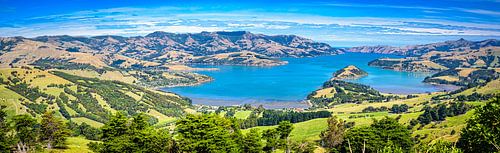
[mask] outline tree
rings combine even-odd
[[[58,118],[55,117],[53,112],[46,112],[42,115],[41,128],[41,140],[45,142],[47,145],[48,150],[54,148],[52,147],[64,148],[65,146],[65,142],[66,138],[70,135],[69,131],[63,121]]]
[[[343,143],[343,149],[348,151],[350,147],[354,152],[361,152],[365,148],[367,152],[376,152],[380,149],[384,147],[389,146],[392,148],[400,148],[404,150],[410,150],[413,144],[413,143],[410,131],[403,125],[399,123],[396,119],[387,117],[380,120],[375,120],[373,124],[369,127],[360,127],[349,130],[346,134],[344,139],[348,141],[348,143]]]
[[[289,153],[290,151],[290,146],[288,140],[290,134],[293,129],[293,124],[288,121],[281,121],[276,129],[277,132],[279,133],[281,142],[281,146],[285,148],[286,152]]]
[[[338,146],[343,142],[344,138],[345,127],[344,122],[342,119],[337,118],[337,116],[332,116],[334,117],[330,117],[327,121],[328,124],[327,129],[320,134],[321,140],[321,145],[326,148],[331,149],[333,149]]]
[[[409,106],[407,104],[403,104],[399,105],[395,104],[391,107],[391,112],[394,113],[403,113],[408,111]]]
[[[176,126],[177,138],[179,146],[180,151],[185,152],[196,152],[200,153],[211,152],[240,152],[239,147],[237,143],[232,139],[232,135],[236,129],[234,129],[235,127],[231,121],[225,118],[219,116],[215,114],[211,114],[195,115],[190,114],[183,118],[177,121]]]
[[[250,132],[245,135],[242,145],[242,151],[248,153],[258,153],[262,152],[263,148],[263,144],[262,144],[260,132],[256,129],[251,129]]]
[[[82,135],[83,136],[87,139],[92,140],[99,140],[99,136],[101,135],[101,132],[99,128],[97,128],[93,127],[86,123],[77,124],[71,121],[70,121],[68,122],[67,123],[67,127],[73,131],[72,135],[74,136],[78,136]]]
[[[448,116],[448,111],[447,107],[443,104],[442,104],[438,105],[437,111],[438,113],[438,119],[436,120],[441,121],[445,120],[446,116]]]
[[[15,143],[16,141],[17,152],[23,153],[27,153],[29,151],[33,150],[36,143],[38,141],[39,133],[40,126],[34,118],[30,116],[25,114],[26,115],[18,115],[13,117],[11,121],[11,125],[13,125]]]
[[[104,141],[111,139],[127,134],[128,130],[127,125],[128,120],[123,113],[119,112],[118,112],[113,116],[112,116],[108,122],[101,128],[102,132],[102,137],[100,138]]]
[[[0,153],[9,153],[10,151],[11,146],[13,143],[12,139],[13,139],[9,134],[10,128],[7,123],[6,120],[7,115],[5,111],[4,110],[6,106],[1,106],[0,109]]]
[[[269,152],[274,152],[274,151],[279,145],[280,135],[277,131],[276,128],[272,128],[274,129],[269,129],[265,131],[264,132],[263,137],[265,141],[266,139],[266,144],[264,148],[264,151]]]
[[[121,113],[118,112],[113,116],[110,119],[101,129],[103,133],[101,139],[103,143],[90,143],[89,147],[92,151],[100,153],[117,153],[130,152],[163,153],[174,152],[175,148],[175,143],[170,135],[166,131],[160,130],[155,129],[149,125],[147,116],[143,114],[138,114],[132,118],[132,120],[126,117]]]
[[[489,102],[485,105],[476,109],[472,118],[469,119],[465,128],[463,128],[461,132],[461,136],[458,142],[458,146],[463,149],[464,152],[500,152],[500,114],[500,97],[498,97],[493,100]]]

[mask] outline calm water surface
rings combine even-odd
[[[402,94],[432,92],[442,90],[450,90],[450,87],[438,86],[422,83],[422,79],[432,74],[428,73],[402,72],[382,69],[375,67],[369,67],[367,63],[375,59],[383,57],[397,57],[397,56],[377,54],[348,53],[347,54],[332,56],[325,56],[310,58],[282,58],[290,63],[282,66],[266,67],[238,66],[203,66],[199,65],[194,67],[215,67],[221,69],[218,71],[199,71],[199,73],[205,74],[214,78],[214,81],[197,86],[185,87],[163,88],[163,90],[178,93],[193,99],[193,103],[198,104],[223,105],[235,105],[247,103],[256,104],[266,104],[270,107],[300,107],[306,104],[297,102],[304,100],[309,93],[321,87],[322,83],[329,79],[335,71],[351,64],[356,66],[370,73],[366,77],[355,80],[347,80],[350,81],[368,85],[384,93],[397,93]]]

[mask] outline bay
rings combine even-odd
[[[309,93],[321,87],[322,83],[332,77],[332,73],[348,65],[354,65],[368,72],[368,76],[359,79],[347,81],[368,85],[384,93],[409,94],[430,92],[453,89],[453,87],[432,85],[421,82],[425,77],[431,75],[430,73],[408,72],[402,72],[378,68],[368,66],[368,62],[378,58],[387,57],[398,57],[393,55],[357,53],[347,53],[339,55],[314,57],[310,58],[281,58],[290,64],[280,66],[268,67],[240,66],[228,66],[224,65],[220,66],[194,65],[195,67],[208,68],[218,68],[218,71],[199,71],[198,73],[209,75],[214,78],[214,81],[195,86],[182,87],[164,88],[162,90],[173,92],[191,98],[194,104],[219,105],[239,105],[247,103],[254,104],[264,104],[268,107],[278,108],[285,107],[308,107],[303,101]]]

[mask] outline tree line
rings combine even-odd
[[[288,121],[292,123],[296,123],[310,120],[318,118],[327,118],[331,116],[331,112],[327,111],[322,111],[300,112],[295,111],[275,110],[267,110],[267,109],[262,111],[262,117],[259,117],[259,110],[254,110],[251,114],[247,119],[243,120],[241,124],[241,128],[245,129],[257,126],[265,126],[278,125],[280,122],[284,121]]]
[[[456,103],[452,103],[448,108],[445,104],[439,104],[435,107],[431,107],[427,105],[423,108],[424,112],[424,113],[420,115],[417,119],[418,120],[420,124],[425,125],[430,123],[433,121],[441,121],[445,120],[446,117],[450,117],[462,114],[464,114],[473,107],[469,106],[471,105],[466,104],[463,102],[454,102]]]

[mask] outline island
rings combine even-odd
[[[349,65],[339,70],[334,73],[332,79],[340,80],[347,79],[357,79],[368,75],[368,73],[353,65]]]

